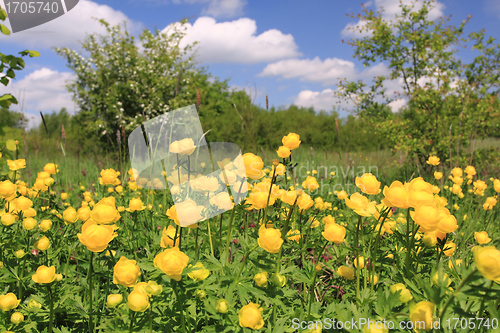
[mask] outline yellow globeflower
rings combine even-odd
[[[107,296],[107,299],[106,306],[110,308],[114,308],[123,301],[123,296],[120,294],[111,294]]]
[[[65,211],[64,210],[62,215],[65,222],[66,223],[74,223],[76,222],[78,218],[78,214],[76,210],[72,207],[70,206]],[[90,212],[90,207],[89,210]]]
[[[290,156],[291,153],[290,149],[284,146],[281,146],[278,148],[277,155],[282,158],[286,158]]]
[[[192,138],[186,138],[181,140],[172,142],[169,146],[169,149],[171,153],[176,154],[180,154],[181,156],[186,155],[190,155],[195,151],[196,147]]]
[[[492,239],[490,238],[489,237],[487,232],[486,231],[482,231],[480,232],[475,232],[474,235],[475,240],[481,245],[489,243]]]
[[[112,185],[116,186],[120,184],[121,183],[119,179],[118,180],[119,174],[119,172],[118,172],[113,169],[102,169],[100,173],[99,183],[102,185]]]
[[[247,177],[251,178],[252,179],[258,179],[263,178],[264,174],[263,170],[264,164],[261,158],[258,156],[251,153],[247,153],[242,156],[244,164]]]
[[[353,280],[354,278],[354,271],[352,268],[345,266],[341,265],[337,270],[337,274],[349,280]]]
[[[201,262],[197,262],[194,266],[192,265],[188,266],[194,268],[198,270],[193,270],[192,272],[188,273],[188,276],[192,279],[196,281],[201,281],[205,279],[209,276],[210,272],[209,270],[205,268]]]
[[[344,242],[345,240],[346,233],[346,229],[342,226],[333,222],[334,223],[329,223],[325,225],[325,228],[323,234],[322,232],[323,237],[329,241],[333,242],[336,244],[340,244]]]
[[[406,303],[410,301],[413,297],[411,294],[411,292],[406,288],[404,284],[400,283],[390,286],[390,292],[394,294],[398,292],[399,291],[401,292],[399,298],[400,301],[404,303]]]
[[[260,287],[264,288],[268,286],[268,278],[269,276],[267,272],[260,272],[262,273],[258,273],[254,276],[254,280],[256,284]]]
[[[373,174],[369,173],[365,173],[360,177],[356,177],[355,182],[356,186],[361,189],[362,192],[367,194],[374,195],[378,194],[381,192],[380,188],[381,184]]]
[[[52,282],[57,279],[56,278],[55,268],[54,266],[48,267],[44,265],[38,267],[35,274],[32,276],[32,280],[36,283],[41,284],[47,284]]]
[[[38,250],[43,251],[48,250],[46,249],[50,248],[50,241],[46,236],[42,236],[39,240],[34,243],[34,245]]]
[[[426,301],[420,301],[416,305],[410,306],[410,320],[413,324],[413,327],[417,327],[421,328],[417,331],[426,331],[431,329],[433,318],[434,309],[435,305],[433,303]]]
[[[127,304],[130,309],[131,310],[135,312],[143,312],[147,310],[150,306],[149,299],[148,295],[145,292],[134,290],[129,295],[127,299]]]
[[[9,311],[15,308],[20,304],[20,300],[18,300],[15,294],[11,293],[8,293],[4,295],[0,295],[0,309],[5,312]]]
[[[359,193],[353,193],[350,198],[345,198],[345,202],[348,207],[354,210],[358,215],[366,217],[372,216],[376,211],[376,202],[372,201],[370,202],[368,198],[364,196]]]
[[[18,221],[18,216],[10,213],[6,213],[2,215],[0,219],[3,225],[5,226],[9,226],[13,224],[17,219]],[[36,220],[35,223],[36,225]]]
[[[300,136],[298,134],[294,133],[289,133],[288,135],[283,137],[282,140],[282,145],[291,150],[296,149],[298,148],[301,142],[300,140]]]
[[[440,180],[443,176],[443,173],[441,172],[439,172],[435,171],[434,173],[434,177],[436,180]]]
[[[272,228],[266,228],[266,226],[262,225],[259,230],[258,245],[270,253],[278,253],[280,249],[283,242],[280,231],[276,229]]]
[[[7,164],[9,168],[9,170],[14,171],[20,170],[21,169],[26,168],[26,163],[25,159],[18,159],[16,160],[7,160]]]
[[[45,219],[40,222],[39,227],[42,232],[46,232],[51,229],[52,225],[52,221],[47,219]]]
[[[52,163],[47,163],[44,167],[44,172],[48,173],[50,175],[58,173],[59,171],[56,164]]]
[[[114,284],[118,284],[127,287],[132,287],[137,284],[137,280],[141,274],[139,266],[137,264],[136,260],[130,260],[123,256],[122,256],[118,262],[114,265],[113,282]]]
[[[254,330],[261,329],[264,325],[264,321],[260,313],[264,310],[258,304],[252,303],[248,303],[250,304],[244,306],[240,309],[238,314],[239,318],[239,325],[244,328],[250,328]]]
[[[348,198],[348,195],[346,191],[342,190],[342,191],[337,192],[337,194],[336,194],[338,198],[338,199],[342,200],[346,200],[344,199]]]
[[[365,258],[362,256],[357,257],[359,258],[354,258],[354,265],[357,269],[358,267],[358,260],[359,262],[359,269],[363,269],[365,266]]]
[[[93,220],[99,224],[110,224],[118,221],[121,217],[116,207],[115,202],[115,198],[113,197],[102,198],[97,204],[95,204],[91,212],[90,216]]]
[[[174,240],[176,233],[176,228],[170,225],[169,224],[168,228],[164,228],[162,233],[161,244],[160,244],[162,248],[164,248],[178,246],[179,240],[179,234],[178,236],[177,234],[178,238]]]
[[[486,210],[490,210],[497,204],[497,200],[496,197],[488,197],[483,205],[483,209]]]
[[[400,181],[394,181],[389,187],[385,186],[383,190],[383,193],[385,197],[382,201],[383,204],[388,207],[395,207],[403,209],[407,209],[411,206],[409,202],[409,193],[408,186],[403,185]]]
[[[315,177],[311,176],[308,176],[304,182],[302,183],[302,187],[312,192],[316,191],[319,187],[319,185]]]
[[[90,219],[82,225],[82,232],[77,234],[78,237],[81,243],[86,246],[89,251],[96,252],[101,252],[105,250],[110,242],[116,237],[117,237],[117,233],[115,231],[119,228],[115,225],[99,225],[91,219]]]
[[[500,283],[500,251],[493,246],[488,246],[482,247],[476,246],[472,249],[474,256],[474,261],[478,270],[482,276],[490,280],[497,281],[495,282]]]
[[[178,247],[174,247],[165,250],[157,255],[154,260],[154,265],[159,268],[172,279],[179,281],[181,280],[182,272],[187,266],[189,258],[186,254],[180,251]]]
[[[129,201],[129,206],[127,210],[127,211],[131,212],[140,211],[144,210],[146,208],[140,198],[134,198]]]
[[[440,158],[436,156],[432,155],[431,155],[426,162],[427,162],[427,164],[431,165],[436,166],[440,164]]]

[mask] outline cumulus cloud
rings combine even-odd
[[[67,109],[68,113],[73,113],[74,109],[74,105],[71,94],[67,91],[65,87],[68,81],[74,80],[75,76],[69,72],[60,72],[52,70],[48,68],[43,68],[32,72],[19,81],[15,81],[5,88],[5,92],[14,95],[18,99],[19,105],[12,105],[12,109],[19,112],[23,111],[30,121],[29,127],[32,127],[39,123],[39,112],[48,113],[59,110],[64,107]]]
[[[239,16],[243,15],[243,9],[248,2],[245,0],[211,0],[207,8],[202,11],[202,14],[212,16],[218,18],[230,18]]]
[[[326,89],[320,92],[308,90],[303,90],[295,97],[294,102],[295,105],[305,107],[312,107],[317,110],[331,111],[338,102],[334,95],[334,90],[330,89]]]
[[[403,106],[404,107],[406,104],[406,100],[404,99],[398,99],[393,101],[389,103],[388,104],[388,105],[394,113],[399,112]]]
[[[339,79],[355,80],[388,74],[387,67],[382,63],[359,72],[353,62],[337,58],[329,58],[322,60],[317,57],[313,59],[292,59],[282,60],[274,63],[268,64],[258,76],[278,76],[285,79],[298,79],[302,81],[321,83],[325,85],[329,85],[338,83]]]
[[[73,9],[62,16],[39,26],[7,36],[0,35],[0,41],[3,43],[13,43],[20,44],[26,47],[37,49],[55,47],[63,47],[76,48],[80,45],[79,42],[84,40],[87,34],[92,34],[97,33],[101,34],[105,33],[105,29],[95,18],[104,19],[109,23],[113,25],[125,23],[130,32],[134,33],[140,30],[141,26],[137,23],[128,18],[125,14],[106,5],[99,4],[95,2],[87,0],[80,0],[78,4]],[[10,24],[6,20],[7,25],[10,29]]]
[[[423,7],[424,0],[374,0],[374,2],[367,3],[365,6],[369,7],[373,6],[375,11],[383,10],[382,17],[388,20],[395,19],[396,15],[400,13],[400,1],[405,5],[410,5],[414,4],[414,10],[418,10]],[[364,30],[367,22],[360,20],[355,23],[351,22],[347,24],[341,32],[341,35],[345,37],[357,37],[357,38],[369,36],[370,32]],[[443,11],[445,7],[443,3],[436,1],[435,3],[435,7],[429,12],[428,19],[434,21],[445,15]],[[363,28],[362,32],[359,31],[360,28]]]
[[[237,20],[226,22],[218,22],[214,19],[210,17],[200,17],[192,24],[186,24],[186,35],[181,42],[181,46],[184,47],[197,41],[198,60],[205,63],[241,63],[245,64],[275,61],[281,59],[295,57],[299,56],[298,47],[295,43],[294,38],[291,34],[285,34],[276,29],[272,29],[265,31],[258,35],[256,21],[248,18],[241,18]],[[168,25],[162,32],[168,33],[173,25]]]

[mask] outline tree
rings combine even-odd
[[[82,45],[83,49],[90,55],[85,57],[70,49],[57,47],[56,52],[66,59],[68,65],[76,74],[76,80],[67,86],[79,108],[76,117],[78,123],[82,124],[81,134],[89,138],[95,138],[107,152],[116,148],[119,134],[123,145],[126,141],[124,137],[145,121],[177,108],[196,103],[197,93],[201,92],[200,118],[206,122],[222,113],[224,109],[231,105],[227,99],[229,95],[226,81],[221,82],[205,72],[204,68],[196,68],[194,61],[194,56],[189,54],[194,44],[181,49],[180,42],[184,35],[184,20],[179,24],[171,25],[168,31],[163,33],[157,30],[154,33],[146,29],[139,35],[139,42],[119,25],[111,26],[103,20],[99,21],[105,26],[107,34],[100,36],[89,35]]]
[[[357,16],[364,24],[356,29],[365,35],[351,40],[347,43],[354,47],[354,57],[363,62],[364,66],[382,62],[387,68],[387,75],[376,76],[370,86],[362,82],[341,82],[338,96],[344,99],[354,98],[358,113],[364,114],[379,110],[379,103],[386,103],[403,98],[408,102],[400,117],[373,117],[379,131],[389,138],[394,149],[406,151],[423,166],[427,166],[425,161],[430,154],[436,154],[442,158],[450,159],[456,154],[455,162],[458,162],[460,147],[467,145],[476,128],[480,126],[487,126],[487,120],[491,117],[498,117],[498,112],[488,107],[492,101],[488,97],[498,96],[498,88],[500,49],[493,38],[485,39],[485,30],[470,34],[468,38],[464,38],[464,29],[469,20],[470,16],[458,26],[445,26],[451,18],[444,18],[434,21],[428,17],[434,6],[434,1],[425,1],[419,9],[412,5],[400,4],[401,11],[394,20],[385,19],[381,11],[374,12],[363,6],[363,13]],[[471,63],[465,64],[455,56],[459,49],[470,45],[480,53]],[[400,87],[396,95],[387,91],[387,84],[390,80]]]
[[[22,121],[19,113],[7,109],[13,104],[18,104],[17,98],[10,94],[4,94],[0,96],[0,134],[3,135],[4,133],[2,128],[6,126],[12,127],[21,125]],[[22,57],[17,57],[13,55],[7,55],[0,52],[0,73],[2,74],[0,77],[0,83],[7,87],[11,80],[15,79],[15,71],[21,70],[25,67],[25,63]],[[37,51],[29,50],[18,52],[22,56],[38,57],[40,55]],[[7,18],[7,14],[4,9],[0,7],[0,20],[4,22]],[[2,24],[0,24],[0,30],[2,34],[10,35],[10,30]]]

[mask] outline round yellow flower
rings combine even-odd
[[[47,163],[44,167],[44,172],[48,173],[50,175],[58,173],[59,171],[56,164],[52,163]]]
[[[47,284],[52,282],[57,279],[56,278],[55,268],[54,266],[48,267],[44,265],[38,267],[35,274],[32,276],[32,280],[36,283],[41,284]]]
[[[329,223],[325,225],[324,233],[323,231],[322,233],[323,237],[329,241],[333,242],[336,244],[340,244],[344,242],[345,240],[346,233],[346,229],[342,226],[333,222],[335,223]]]
[[[227,313],[229,309],[229,304],[227,300],[225,299],[219,299],[216,304],[216,311],[223,314]]]
[[[110,224],[115,222],[119,220],[121,216],[120,215],[115,205],[115,197],[108,197],[100,200],[93,208],[91,212],[90,216],[93,220],[99,224]]]
[[[78,214],[76,210],[72,207],[71,206],[69,207],[63,211],[63,218],[66,223],[74,223],[76,222],[78,218]],[[90,212],[90,207],[89,210]]]
[[[127,304],[130,309],[135,312],[143,312],[147,310],[150,306],[149,299],[148,295],[145,292],[134,290],[129,295],[127,299]]]
[[[441,172],[435,171],[434,173],[434,177],[436,180],[440,180],[443,176],[443,173]]]
[[[264,166],[262,159],[258,156],[251,153],[247,153],[242,156],[244,164],[247,177],[251,178],[252,179],[259,179],[263,177],[264,176],[264,172],[262,170]]]
[[[356,177],[355,182],[356,186],[361,189],[362,192],[367,194],[374,195],[378,194],[381,192],[380,188],[381,184],[373,174],[369,173],[365,173],[360,177]]]
[[[159,268],[172,279],[179,281],[181,280],[182,272],[187,266],[189,258],[186,254],[180,251],[178,247],[174,247],[165,250],[157,255],[154,260],[154,265]]]
[[[482,231],[480,232],[475,232],[474,235],[475,240],[481,245],[489,243],[492,239],[490,238],[489,237],[487,232],[486,231]]]
[[[399,298],[400,301],[404,303],[406,303],[413,299],[413,296],[412,296],[410,291],[406,288],[404,284],[400,283],[389,286],[391,287],[390,288],[390,292],[394,294],[395,293],[399,291],[401,292]]]
[[[0,309],[5,312],[9,311],[15,308],[20,304],[20,300],[18,300],[15,294],[11,293],[7,293],[6,295],[0,295]]]
[[[382,201],[385,206],[390,207],[395,207],[403,209],[406,209],[410,207],[409,198],[409,194],[408,187],[404,185],[398,181],[394,181],[389,187],[385,186],[383,190],[383,193],[385,197]]]
[[[177,238],[174,243],[174,239],[176,234],[176,228],[170,225],[169,224],[168,228],[164,228],[162,233],[161,244],[160,244],[162,248],[173,247],[178,245],[180,239],[178,238]]]
[[[472,249],[474,256],[474,261],[478,270],[482,276],[490,280],[500,283],[500,251],[493,246],[488,246],[482,247],[476,246]]]
[[[349,280],[353,280],[354,278],[354,271],[352,268],[345,266],[341,265],[337,270],[337,274]]]
[[[86,246],[89,251],[96,252],[101,252],[105,250],[110,242],[116,237],[117,237],[117,233],[115,231],[119,228],[114,225],[99,225],[90,218],[82,227],[82,232],[77,234],[78,237],[81,243]]]
[[[201,262],[197,262],[194,266],[192,265],[188,266],[191,267],[196,268],[198,269],[193,271],[187,274],[192,279],[196,281],[201,281],[205,279],[209,276],[210,272],[209,270],[205,268]]]
[[[278,253],[280,249],[283,242],[280,231],[276,229],[272,228],[266,228],[266,226],[262,225],[259,230],[258,245],[270,253]]]
[[[244,306],[240,309],[238,314],[239,318],[239,325],[244,328],[250,328],[254,330],[261,329],[264,325],[264,321],[261,315],[262,309],[259,304],[252,303],[248,303],[250,304]]]
[[[127,210],[127,211],[131,212],[140,211],[144,210],[146,208],[140,198],[134,198],[129,201],[129,206]]]
[[[17,219],[18,221],[18,216],[10,213],[6,213],[2,215],[0,219],[3,225],[5,226],[9,226],[13,224]],[[36,226],[36,222],[35,220],[35,224]]]
[[[196,147],[192,138],[186,138],[181,140],[172,142],[169,146],[169,149],[171,153],[176,154],[180,154],[181,156],[186,155],[190,155],[195,151]]]
[[[42,232],[46,232],[51,229],[52,225],[52,221],[48,219],[45,219],[40,222],[39,227]]]
[[[421,328],[417,331],[423,330],[422,331],[430,330],[433,319],[433,314],[435,305],[433,303],[426,301],[421,301],[415,305],[410,308],[410,320],[413,324],[413,327],[417,327]]]
[[[111,294],[107,296],[107,299],[106,306],[110,308],[114,308],[123,301],[123,296],[120,294]]]
[[[278,148],[277,155],[282,158],[287,158],[289,157],[291,153],[290,149],[284,146],[281,146]]]
[[[15,312],[11,315],[11,319],[10,319],[13,324],[17,325],[24,321],[24,315],[20,312]]]
[[[38,250],[43,251],[48,250],[46,249],[50,248],[50,241],[46,236],[42,236],[41,238],[34,243],[34,245]]]
[[[431,165],[436,166],[440,164],[440,158],[436,156],[432,155],[431,155],[426,162],[427,164]]]
[[[118,284],[127,287],[132,287],[137,284],[137,280],[141,274],[139,266],[137,264],[136,260],[130,260],[123,256],[122,256],[118,262],[114,265],[113,282],[114,284]]]
[[[254,276],[254,280],[256,284],[260,287],[264,288],[268,286],[268,273],[266,272],[260,272],[262,273],[258,273]]]
[[[100,173],[99,183],[102,185],[112,185],[116,186],[120,184],[121,183],[119,179],[118,180],[119,173],[113,169],[102,169]]]
[[[288,135],[283,137],[282,140],[282,145],[291,150],[298,148],[301,142],[300,140],[300,136],[298,134],[294,133],[289,133]]]

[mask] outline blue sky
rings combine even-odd
[[[342,0],[321,0],[303,1],[281,0],[268,1],[250,0],[126,0],[96,1],[80,0],[79,4],[65,15],[41,26],[7,36],[1,36],[2,53],[13,54],[25,49],[33,49],[42,53],[39,58],[26,58],[26,69],[18,73],[15,81],[1,93],[11,92],[24,101],[23,109],[30,118],[30,127],[39,124],[38,112],[50,113],[65,107],[72,113],[77,111],[69,93],[64,89],[64,84],[74,77],[62,58],[56,55],[51,47],[66,47],[79,50],[79,42],[89,33],[103,33],[102,27],[91,17],[105,18],[108,22],[116,24],[125,21],[131,32],[137,35],[144,28],[162,30],[183,18],[191,18],[185,42],[200,41],[198,62],[220,79],[229,79],[229,85],[236,89],[244,89],[250,92],[256,104],[265,106],[265,95],[269,94],[270,106],[283,107],[293,104],[329,111],[336,102],[333,95],[339,76],[351,79],[366,79],[386,71],[382,63],[366,69],[352,57],[353,49],[340,41],[353,37],[345,28],[359,22],[345,15],[361,13],[361,2]],[[500,39],[500,1],[494,0],[440,0],[431,14],[433,18],[452,15],[451,24],[457,24],[468,16],[473,15],[466,32],[486,29],[487,34]],[[399,0],[372,0],[364,3],[374,10],[384,8],[386,17],[390,18],[398,9]],[[401,100],[393,105],[394,111],[405,102]],[[469,54],[463,54],[466,61]],[[14,106],[18,111],[21,106]]]

